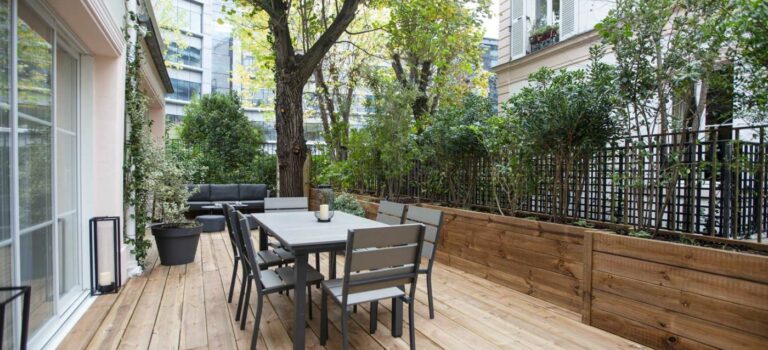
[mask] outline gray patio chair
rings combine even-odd
[[[269,198],[265,198],[264,207],[265,205],[265,213],[288,212],[300,212],[309,210],[308,199],[307,197],[273,197]],[[320,257],[319,253],[315,253],[315,268],[319,270],[320,268]],[[277,249],[283,249],[279,242],[273,241],[268,243]]]
[[[405,223],[417,223],[424,224],[426,227],[422,252],[422,257],[428,259],[427,269],[419,269],[419,274],[426,274],[427,280],[428,299],[430,319],[434,319],[433,291],[432,286],[432,271],[436,254],[437,243],[439,239],[442,227],[443,217],[443,212],[438,210],[409,205],[407,212]]]
[[[228,303],[232,302],[235,283],[237,276],[238,262],[241,266],[243,279],[248,275],[248,265],[245,261],[246,257],[244,244],[240,237],[250,236],[250,232],[243,234],[239,231],[238,218],[236,210],[231,206],[227,204],[223,204],[223,211],[227,221],[227,227],[233,251],[233,269],[228,297]],[[288,252],[289,256],[282,256],[273,251],[267,249],[256,252],[256,257],[257,263],[260,269],[265,269],[276,266],[280,267],[294,262],[295,258]],[[245,290],[244,282],[241,286],[240,295],[238,301],[238,310],[236,314],[236,321],[240,319],[240,313],[244,298]]]
[[[256,309],[254,329],[250,349],[256,349],[260,324],[260,320],[263,308],[264,300],[265,295],[285,291],[289,291],[295,288],[307,288],[307,297],[309,318],[312,319],[311,292],[311,284],[317,284],[324,280],[324,276],[316,270],[310,267],[307,272],[306,282],[306,286],[295,286],[294,279],[294,267],[281,267],[274,269],[267,269],[263,270],[259,268],[257,256],[249,233],[250,229],[247,218],[241,212],[237,213],[239,228],[238,232],[244,244],[246,254],[245,263],[248,267],[248,272],[244,278],[243,284],[247,285],[245,296],[245,302],[242,308],[242,316],[240,326],[241,330],[245,328],[251,291],[255,281],[256,283],[256,300],[257,304]]]
[[[394,310],[398,298],[409,305],[409,332],[411,349],[415,349],[414,300],[420,261],[420,255],[424,242],[425,226],[420,224],[411,224],[377,228],[349,230],[347,238],[345,272],[343,279],[325,280],[322,284],[320,344],[325,346],[328,336],[328,297],[341,306],[341,326],[344,350],[348,349],[349,328],[348,323],[350,308],[354,305],[388,299],[392,300]],[[372,311],[370,323],[376,322],[376,314]],[[404,289],[405,284],[411,285],[407,295]]]
[[[398,225],[403,223],[405,219],[406,205],[399,203],[382,200],[379,204],[379,207],[376,218],[376,221],[384,223],[391,225]]]

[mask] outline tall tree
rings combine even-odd
[[[318,4],[310,0],[295,1],[279,0],[236,0],[237,3],[253,10],[249,13],[256,16],[260,12],[266,13],[271,47],[274,55],[275,85],[275,109],[279,182],[280,196],[303,196],[303,167],[307,154],[307,150],[303,124],[303,94],[304,86],[326,54],[344,32],[355,17],[358,7],[362,0],[344,0],[342,4],[329,9],[325,8],[323,1]],[[291,16],[292,10],[300,12],[312,12],[326,10],[335,14],[327,28],[312,42],[298,50],[294,47],[296,36],[292,30]]]
[[[418,132],[424,130],[424,117],[435,110],[442,100],[460,102],[463,97],[472,87],[487,81],[486,77],[482,76],[481,44],[483,35],[482,20],[489,12],[489,0],[411,0],[409,1],[393,1],[390,5],[390,20],[384,30],[389,34],[388,49],[392,67],[397,80],[403,87],[413,87],[418,94],[412,106]]]

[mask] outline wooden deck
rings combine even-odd
[[[99,297],[61,344],[59,349],[243,349],[248,347],[253,327],[253,309],[249,316],[246,330],[241,331],[234,322],[238,285],[233,304],[227,304],[226,297],[232,269],[230,246],[225,232],[202,235],[195,263],[171,267],[160,265],[155,253],[149,256],[154,265],[141,276],[130,279],[119,293]],[[640,345],[581,323],[579,315],[535,298],[438,263],[434,271],[436,319],[428,319],[425,282],[419,281],[416,308],[417,348],[422,349],[639,349]],[[262,317],[258,348],[263,349],[291,349],[293,296],[275,294],[268,297]],[[372,335],[367,333],[369,312],[366,305],[351,317],[350,344],[356,349],[408,349],[407,325],[402,338],[391,338],[389,327],[389,302],[380,304],[378,331]],[[314,318],[306,329],[307,348],[323,348],[318,344],[320,292],[313,289]],[[331,305],[328,349],[340,349],[339,307]],[[327,271],[325,258],[322,270]]]

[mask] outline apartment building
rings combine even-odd
[[[613,2],[601,0],[501,0],[500,7],[499,45],[498,64],[494,68],[497,78],[498,99],[500,103],[507,100],[511,94],[525,86],[529,75],[542,67],[559,68],[582,67],[589,63],[589,47],[601,42],[598,34],[593,27],[604,18],[613,6]]]

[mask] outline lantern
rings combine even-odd
[[[90,231],[91,287],[91,295],[98,295],[112,293],[117,293],[121,286],[120,245],[120,217],[94,217],[89,221]]]
[[[318,211],[315,211],[315,216],[319,222],[330,222],[334,214],[334,192],[330,185],[322,185],[318,187],[319,197],[319,204]]]

